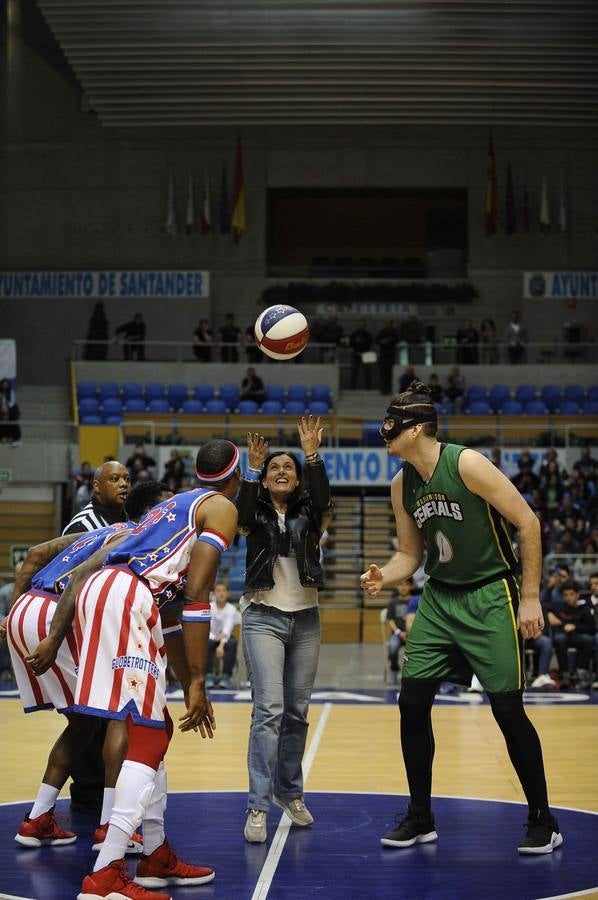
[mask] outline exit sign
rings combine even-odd
[[[0,468],[0,483],[6,483],[12,481],[12,470],[5,468]]]

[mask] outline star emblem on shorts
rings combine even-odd
[[[141,686],[141,682],[135,678],[133,677],[128,679],[128,684],[130,689],[134,691],[135,691]]]
[[[136,650],[137,648],[140,652],[143,648],[143,643],[139,641],[139,642],[136,643]]]
[[[166,518],[168,522],[172,522],[175,521],[176,517],[174,514],[171,513],[167,515]]]

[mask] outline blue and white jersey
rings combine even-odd
[[[195,526],[196,511],[203,502],[217,492],[207,488],[199,488],[177,494],[153,508],[139,523],[128,537],[113,551],[108,553],[104,565],[125,565],[148,585],[158,606],[175,600],[184,586],[192,549],[196,540],[207,542],[222,553],[228,546],[226,538],[214,531],[206,529],[198,536]]]
[[[42,591],[60,596],[66,588],[73,571],[77,566],[86,561],[110,539],[123,530],[136,528],[136,523],[130,522],[120,522],[87,533],[75,541],[35,574],[31,582],[31,587],[36,590]]]

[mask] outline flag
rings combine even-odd
[[[522,214],[522,231],[529,234],[530,228],[530,214],[529,193],[526,185],[523,191]]]
[[[559,232],[564,233],[567,227],[566,216],[565,193],[564,182],[561,174],[560,187],[559,212],[558,215],[558,228]]]
[[[541,193],[540,216],[540,229],[543,234],[549,234],[551,227],[550,211],[548,199],[548,192],[546,176],[543,176],[542,180]]]
[[[211,193],[209,176],[206,169],[204,172],[204,181],[201,216],[201,230],[202,234],[207,234],[211,229]]]
[[[505,199],[505,234],[509,236],[516,232],[516,219],[515,200],[511,164],[507,163],[507,170],[506,188]]]
[[[493,142],[492,133],[490,130],[489,139],[487,169],[487,181],[485,211],[485,232],[486,236],[490,236],[496,233],[498,221],[497,179],[496,176],[496,163]]]
[[[230,231],[229,207],[226,165],[224,163],[222,170],[220,197],[219,220],[220,218],[220,230],[223,235]]]
[[[241,141],[239,135],[237,143],[234,178],[232,214],[232,224],[235,243],[238,243],[240,239],[246,231],[246,217],[245,192],[243,170]]]
[[[178,231],[176,209],[175,191],[173,171],[171,167],[169,177],[168,195],[167,208],[167,212],[165,224],[165,232],[173,236],[176,235]]]
[[[195,189],[193,176],[189,172],[188,179],[187,204],[186,212],[185,229],[187,234],[191,234],[194,229],[195,223]]]

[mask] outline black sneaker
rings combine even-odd
[[[401,819],[397,816],[397,827],[392,831],[381,837],[381,844],[385,846],[404,848],[409,847],[417,843],[424,843],[436,841],[438,839],[433,816],[422,816],[414,813],[410,804],[405,817]]]
[[[548,854],[563,843],[563,838],[559,831],[557,819],[548,812],[537,811],[530,813],[526,824],[527,834],[518,846],[518,852],[522,854]]]

